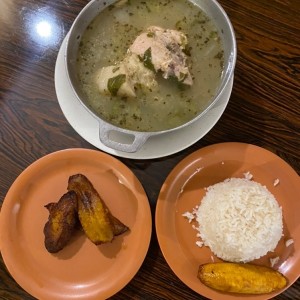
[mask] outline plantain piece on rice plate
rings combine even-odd
[[[125,225],[122,222],[112,215],[105,203],[86,176],[79,174],[69,176],[68,189],[69,191],[73,190],[77,194],[78,202],[78,212],[79,220],[86,235],[94,244],[98,245],[104,243],[111,242],[115,236],[126,232],[129,228]]]
[[[200,265],[198,272],[198,277],[201,282],[207,286],[216,290],[223,292],[246,294],[263,294],[272,292],[284,288],[287,283],[287,279],[279,272],[269,267],[247,263],[237,263],[221,262],[219,263],[209,263]]]
[[[44,243],[47,250],[51,253],[55,253],[63,249],[70,239],[78,222],[77,209],[77,197],[75,191],[69,191],[62,196],[57,203],[50,203],[45,206],[48,209],[49,213],[48,221],[46,223],[44,227],[44,234],[45,238]]]

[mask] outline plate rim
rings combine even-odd
[[[4,197],[0,213],[0,250],[3,261],[9,273],[14,278],[15,282],[19,284],[21,288],[34,297],[40,297],[42,296],[51,297],[51,289],[47,289],[41,295],[39,290],[36,294],[35,291],[37,289],[22,279],[22,275],[26,275],[22,270],[19,274],[18,267],[13,264],[8,251],[7,247],[3,247],[5,240],[10,235],[3,230],[7,224],[7,221],[9,213],[8,208],[17,189],[18,191],[18,185],[23,181],[27,174],[31,174],[35,175],[36,171],[49,161],[49,159],[61,159],[61,154],[64,160],[69,155],[77,156],[83,153],[86,154],[92,154],[103,160],[103,158],[110,160],[122,175],[124,170],[133,177],[128,181],[138,186],[135,191],[142,194],[138,198],[139,205],[144,212],[144,221],[146,224],[145,229],[143,232],[143,242],[138,249],[141,249],[140,254],[135,259],[135,267],[129,270],[128,275],[125,273],[121,284],[116,284],[115,288],[109,288],[110,292],[105,291],[105,297],[110,297],[114,295],[127,285],[134,277],[142,266],[148,252],[152,235],[152,217],[150,203],[147,195],[142,184],[133,172],[121,161],[111,155],[98,150],[83,148],[68,148],[49,153],[39,158],[30,164],[17,176]],[[94,295],[88,298],[82,293],[80,298],[76,294],[69,295],[65,298],[65,294],[61,294],[61,299],[94,299]],[[97,300],[102,294],[96,294]]]
[[[162,210],[164,207],[164,200],[168,199],[167,195],[173,187],[175,176],[181,177],[180,173],[183,172],[183,168],[188,168],[187,162],[191,160],[195,163],[195,159],[199,159],[201,152],[206,151],[213,150],[220,147],[250,147],[259,151],[261,151],[274,158],[287,170],[293,174],[293,181],[299,181],[300,178],[296,171],[284,160],[273,152],[269,150],[254,144],[239,142],[219,142],[221,143],[212,144],[201,148],[193,152],[184,158],[172,169],[163,183],[157,199],[157,203],[155,213],[155,224],[156,234],[161,251],[167,263],[175,275],[188,287],[200,295],[211,298],[213,293],[217,297],[226,297],[226,299],[237,299],[238,297],[242,297],[248,300],[257,300],[270,299],[270,297],[274,297],[284,292],[295,282],[296,282],[300,275],[300,267],[298,271],[298,276],[295,276],[292,281],[289,280],[287,287],[279,291],[268,294],[243,296],[231,294],[224,294],[205,287],[203,289],[208,289],[209,293],[201,293],[188,283],[170,259],[170,254],[165,247],[165,239],[162,235],[161,230],[162,232],[163,214]],[[180,246],[176,235],[176,241],[172,242]],[[173,216],[171,224],[175,223],[175,218]],[[169,189],[165,184],[170,183]],[[300,265],[300,258],[297,264]],[[165,198],[161,195],[165,193]],[[176,204],[177,200],[172,201]],[[176,232],[175,228],[171,229]]]

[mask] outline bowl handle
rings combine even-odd
[[[101,142],[106,146],[115,150],[131,153],[137,152],[144,144],[147,140],[152,134],[150,133],[138,132],[119,128],[104,121],[99,120],[99,137]]]

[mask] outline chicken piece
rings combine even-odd
[[[143,59],[146,66],[154,68],[156,72],[160,70],[164,78],[176,77],[178,81],[190,86],[194,83],[187,64],[187,57],[184,51],[187,44],[187,38],[185,34],[177,30],[165,29],[155,26],[149,26],[146,31],[138,36],[130,47],[129,51],[136,54]]]
[[[267,267],[249,264],[227,263],[210,263],[199,266],[198,277],[203,284],[218,291],[245,294],[260,294],[269,293],[283,288],[286,286],[287,282],[286,278],[280,273],[271,268]]]
[[[96,245],[113,241],[114,236],[123,233],[128,230],[128,227],[112,215],[105,203],[102,199],[89,180],[83,174],[76,174],[78,175],[73,175],[69,178],[68,189],[76,192],[78,199],[78,212],[79,220],[86,235]]]
[[[123,65],[126,71],[126,73],[130,79],[136,89],[137,86],[141,86],[141,88],[145,88],[150,90],[155,88],[157,86],[157,82],[155,78],[155,75],[154,70],[151,70],[144,65],[144,64],[137,55],[128,51],[128,52],[121,64],[122,65]]]
[[[99,88],[100,93],[105,94],[117,95],[123,97],[127,97],[131,98],[136,97],[135,88],[139,86],[150,89],[154,88],[157,84],[154,72],[146,68],[140,60],[137,55],[132,53],[128,52],[123,61],[118,64],[119,65],[105,67],[101,68],[96,77],[96,81]]]
[[[49,217],[44,227],[44,234],[45,238],[44,243],[47,250],[51,253],[55,253],[63,249],[70,239],[75,228],[78,223],[77,210],[77,197],[75,192],[69,191],[61,197],[57,203],[50,203],[45,206],[49,212]]]

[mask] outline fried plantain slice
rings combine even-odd
[[[286,286],[287,282],[286,278],[279,272],[271,268],[247,263],[248,264],[235,263],[222,262],[218,263],[209,263],[200,265],[197,276],[203,284],[218,291],[245,294],[263,294],[272,292],[283,288]]]
[[[49,213],[48,221],[46,223],[44,227],[44,234],[45,238],[44,243],[47,250],[51,253],[55,253],[63,249],[70,239],[75,228],[78,223],[77,210],[77,194],[73,191],[69,191],[61,197],[57,203],[50,203],[45,206],[48,209]]]
[[[81,225],[87,236],[94,244],[98,245],[104,243],[111,242],[115,236],[123,233],[128,230],[128,227],[112,215],[105,203],[88,179],[88,178],[81,174],[78,174],[70,176],[68,184],[68,191],[72,190],[76,192],[78,199],[78,214]]]
[[[117,236],[122,234],[128,230],[130,229],[125,225],[118,219],[112,215],[111,214],[111,218],[114,228],[114,236]]]

